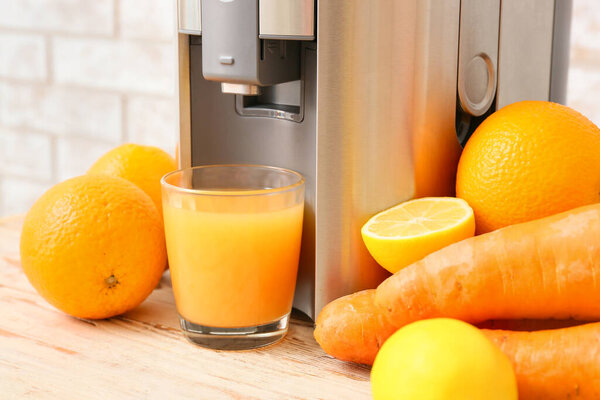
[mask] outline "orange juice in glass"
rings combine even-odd
[[[186,169],[167,174],[162,181],[164,222],[168,256],[175,300],[183,331],[192,342],[208,347],[222,349],[244,349],[260,347],[281,339],[286,333],[295,287],[301,239],[304,202],[304,180],[300,174],[280,168],[248,165],[214,165]]]

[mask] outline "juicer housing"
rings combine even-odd
[[[360,228],[372,214],[414,197],[453,195],[456,168],[461,148],[477,125],[490,113],[512,102],[529,99],[565,102],[571,0],[178,0],[178,44],[180,153],[181,167],[211,164],[265,164],[296,170],[306,177],[305,215],[302,248],[294,306],[314,319],[329,301],[346,294],[375,286],[388,275],[369,255],[360,236]]]

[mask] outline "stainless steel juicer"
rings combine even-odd
[[[314,319],[327,302],[351,292],[376,286],[387,274],[369,255],[360,236],[360,227],[371,215],[412,197],[452,195],[460,146],[487,115],[503,106],[519,100],[534,99],[565,102],[571,0],[178,0],[178,35],[180,158],[183,167],[207,164],[236,163],[263,164],[295,169],[306,177],[306,205],[301,257],[294,306]]]

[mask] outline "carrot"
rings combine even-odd
[[[590,323],[583,325],[558,329],[533,332],[517,332],[497,330],[483,330],[482,332],[497,345],[509,358],[513,365],[517,379],[520,400],[539,399],[552,400],[557,399],[600,399],[600,323]]]
[[[326,352],[340,359],[368,364],[372,362],[381,344],[399,327],[416,320],[440,316],[458,318],[475,324],[492,319],[546,318],[590,320],[600,318],[600,289],[595,282],[600,280],[600,205],[592,205],[542,219],[508,227],[454,244],[436,252],[400,271],[382,283],[376,292],[364,291],[335,300],[322,310],[316,322],[315,338]]]
[[[339,298],[330,303],[322,310],[317,319],[314,334],[317,341],[326,352],[342,360],[372,365],[376,354],[383,343],[396,329],[377,310],[374,303],[375,289],[362,291]]]
[[[600,397],[600,323],[590,323],[577,326],[533,332],[519,332],[500,330],[482,329],[482,332],[506,354],[512,362],[517,378],[520,400],[596,399]],[[343,360],[372,365],[376,355],[382,344],[396,329],[379,314],[374,302],[375,290],[365,290],[336,300],[325,307],[317,319],[315,337],[326,352]],[[499,323],[519,328],[542,326],[563,326],[578,322],[570,321],[499,321]]]
[[[399,327],[416,320],[437,317],[457,318],[470,323],[476,323],[491,319],[564,319],[591,320],[600,318],[600,203],[537,220],[511,226],[458,242],[431,254],[388,278],[377,288],[375,300],[392,324]]]
[[[571,319],[565,320],[545,319],[547,320],[533,319],[525,319],[523,320],[490,320],[475,324],[475,326],[481,329],[509,330],[512,331],[535,331],[570,327],[585,324],[586,322],[579,321]]]

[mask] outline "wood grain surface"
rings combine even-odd
[[[180,332],[168,272],[163,278],[157,289],[140,307],[122,316],[98,321],[76,319],[56,310],[35,292],[22,272],[19,262],[18,246],[22,217],[0,218],[0,398],[5,399],[178,399],[370,399],[369,371],[367,367],[341,362],[326,355],[318,346],[312,336],[313,327],[294,320],[287,336],[282,342],[259,350],[236,352],[215,351],[204,349],[187,342]]]

